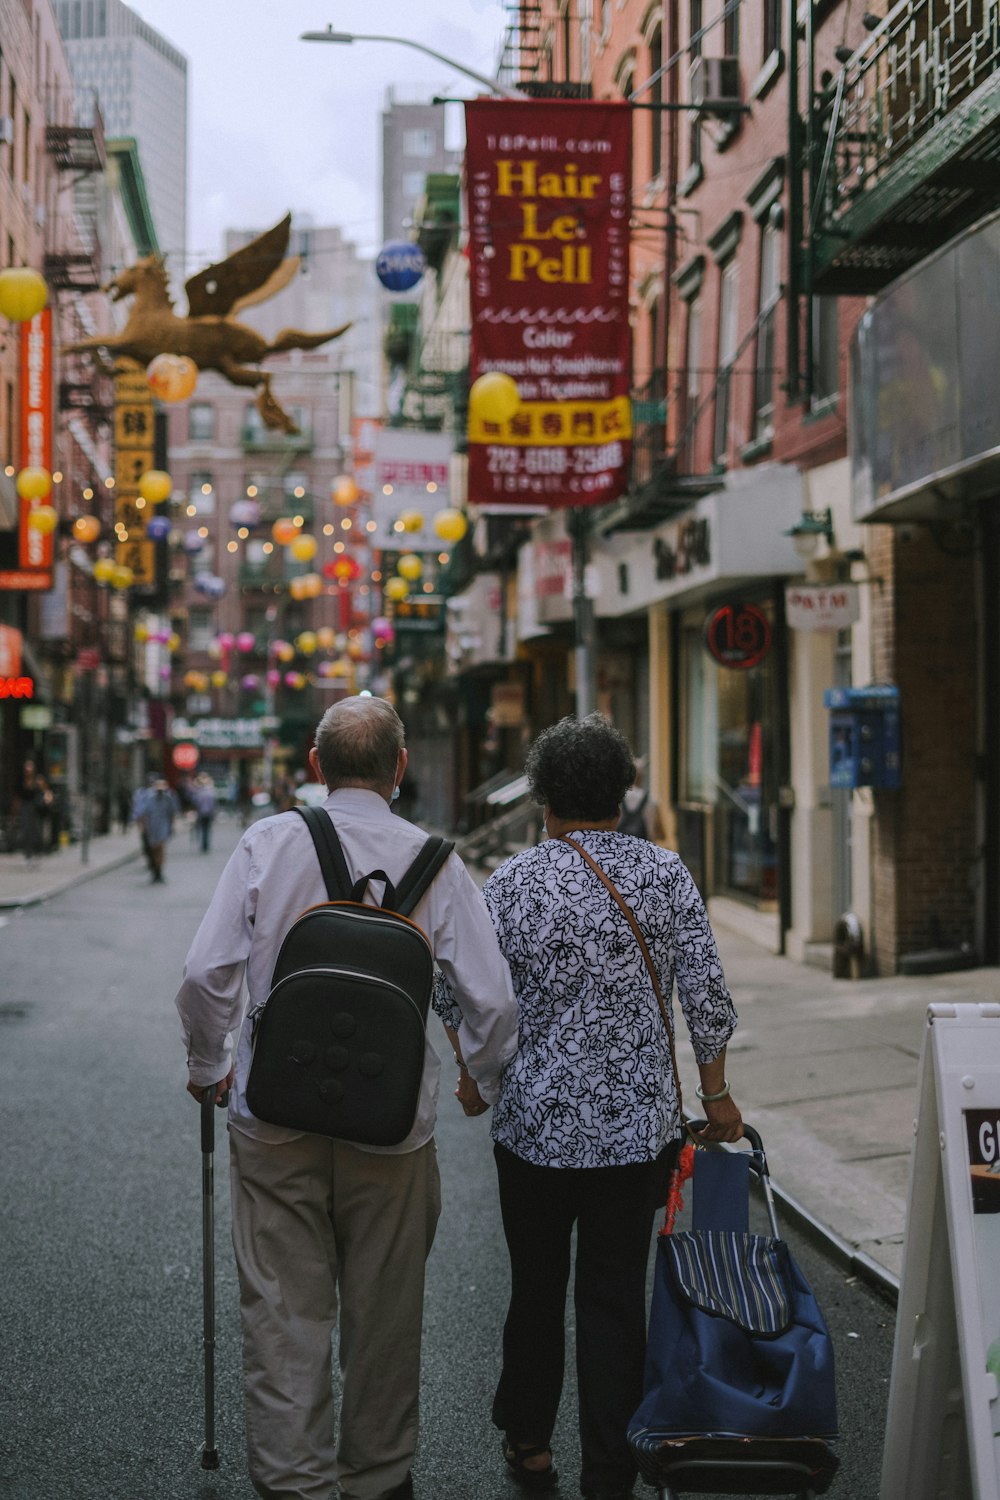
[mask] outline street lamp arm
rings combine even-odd
[[[336,31],[329,25],[325,31],[311,31],[300,34],[300,40],[343,43],[364,42],[388,42],[406,46],[421,52],[468,77],[504,98],[523,101],[527,96],[522,92],[510,88],[487,76],[424,44],[409,38],[391,35],[373,34],[356,34]]]

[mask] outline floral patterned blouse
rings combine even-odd
[[[503,863],[485,884],[483,894],[511,972],[520,1015],[518,1052],[505,1070],[492,1120],[492,1139],[529,1162],[549,1167],[590,1168],[652,1160],[679,1131],[677,1096],[664,1020],[637,941],[622,911],[577,851],[561,840],[551,838]],[[688,870],[678,856],[642,839],[614,832],[585,830],[572,834],[615,884],[642,929],[671,1015],[674,983],[698,1063],[715,1059],[736,1028],[736,1016],[705,909]],[[438,985],[434,1007],[448,1024],[455,1024],[444,985]]]

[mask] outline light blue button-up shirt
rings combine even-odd
[[[298,1133],[260,1121],[250,1111],[244,1097],[252,1050],[251,1026],[243,1023],[246,1013],[266,1001],[280,943],[301,911],[328,898],[310,832],[299,815],[284,814],[262,820],[247,829],[225,869],[188,954],[176,1002],[181,1019],[191,1083],[206,1087],[225,1076],[230,1066],[233,1034],[239,1032],[229,1118],[233,1128],[270,1143],[295,1139]],[[517,1011],[509,973],[481,894],[459,858],[453,853],[413,912],[458,1003],[461,1052],[486,1101],[498,1098],[501,1073],[517,1048]],[[384,797],[363,788],[340,788],[322,804],[333,819],[353,879],[380,868],[397,884],[427,837],[421,829],[392,813]],[[386,1150],[402,1153],[420,1148],[434,1133],[441,1064],[428,1036],[422,1086],[414,1128],[404,1142]]]

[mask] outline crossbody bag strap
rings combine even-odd
[[[430,835],[422,846],[415,859],[401,879],[396,889],[396,903],[393,909],[400,915],[409,916],[413,911],[454,848],[454,843],[436,835]]]
[[[666,1029],[677,1096],[678,1110],[683,1121],[680,1078],[677,1063],[673,1031],[668,1010],[663,997],[659,979],[645,940],[634,914],[606,873],[582,846],[567,835],[559,835],[560,840],[570,845],[579,853],[608,891],[624,914],[636,939],[652,983],[656,998]]]

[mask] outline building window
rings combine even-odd
[[[723,22],[723,47],[725,56],[735,58],[739,57],[739,3],[729,3],[726,8],[727,12]]]
[[[663,78],[659,76],[662,65],[662,30],[658,26],[649,42],[650,64],[650,75],[654,80],[647,92],[649,103],[653,106],[648,112],[650,123],[650,176],[655,179],[660,175],[662,164],[663,115],[658,107],[663,101]]]
[[[777,302],[780,285],[780,234],[775,227],[769,224],[764,227],[761,237],[761,248],[754,399],[755,410],[754,433],[755,440],[764,441],[773,435],[774,402],[775,342]]]
[[[691,465],[690,446],[698,413],[701,394],[702,304],[700,297],[688,302],[687,312],[685,370],[682,407],[684,427],[679,446],[688,446],[687,463]]]
[[[426,178],[426,173],[419,171],[411,171],[402,173],[402,183],[404,196],[411,201],[415,201],[421,197],[425,190]]]
[[[763,17],[763,60],[766,62],[770,56],[780,50],[782,34],[782,0],[764,0]]]
[[[700,35],[703,23],[703,7],[702,0],[689,0],[689,27],[690,39],[689,44],[690,66],[693,67],[696,59],[702,56],[702,41]],[[689,164],[692,169],[699,167],[702,160],[702,121],[697,112],[692,111],[690,117],[689,152]]]
[[[435,153],[437,141],[435,131],[428,129],[411,129],[403,132],[403,154],[412,157],[432,157]]]
[[[188,622],[188,649],[192,652],[208,652],[214,638],[213,619],[213,612],[207,609],[193,608],[189,611]]]
[[[188,506],[194,508],[195,514],[201,516],[215,515],[216,501],[212,474],[206,471],[195,471],[190,476],[188,487]]]
[[[716,463],[725,465],[730,446],[731,390],[732,370],[737,350],[738,310],[738,264],[733,258],[722,269],[720,286],[715,421],[713,456]]]
[[[832,297],[814,297],[812,304],[813,378],[812,405],[834,401],[839,392],[839,333],[837,299]]]
[[[191,403],[189,410],[189,441],[196,442],[213,440],[215,436],[215,410],[213,404],[201,402]]]

